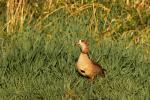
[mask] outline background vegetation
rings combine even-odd
[[[114,100],[150,100],[150,55],[149,51],[150,47],[150,0],[1,0],[0,3],[0,73],[0,100],[51,100],[55,99],[62,100],[105,100],[109,99]],[[80,50],[74,46],[74,42],[82,38],[89,40],[89,57],[102,65],[107,71],[106,78],[97,77],[92,83],[77,73],[75,69],[75,61],[77,60]]]

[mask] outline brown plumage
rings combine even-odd
[[[86,40],[80,40],[75,44],[78,45],[80,47],[81,51],[80,55],[76,64],[76,68],[81,75],[86,76],[91,79],[95,79],[93,78],[97,75],[100,75],[104,77],[105,77],[105,71],[104,73],[105,69],[101,69],[103,68],[98,64],[89,59],[88,54],[88,45]]]

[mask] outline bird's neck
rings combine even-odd
[[[81,50],[80,57],[83,58],[89,58],[88,55],[88,48],[86,47],[82,47]]]
[[[88,48],[86,47],[82,48],[84,47],[81,48],[81,53],[82,53],[87,55],[88,53]]]

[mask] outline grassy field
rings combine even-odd
[[[7,20],[12,18],[7,16],[9,11],[6,11],[6,2],[2,0],[0,9],[1,16],[0,17],[0,100],[73,100],[150,100],[150,52],[149,54],[150,46],[150,17],[149,0],[141,1],[135,3],[133,2],[126,2],[129,0],[105,0],[100,0],[97,2],[93,2],[89,0],[79,0],[65,3],[67,2],[60,0],[62,2],[55,2],[51,0],[54,5],[50,9],[37,6],[29,11],[26,16],[23,13],[22,16],[25,20],[14,19],[16,23],[14,24]],[[80,53],[79,48],[75,47],[74,43],[80,39],[87,39],[89,43],[89,57],[99,63],[107,70],[105,79],[98,76],[91,82],[86,78],[79,75],[75,68],[75,63]],[[32,13],[32,11],[37,10],[37,12]],[[45,9],[49,11],[44,13]],[[37,5],[41,4],[36,1]],[[28,9],[29,6],[24,6]],[[43,5],[48,3],[42,3]],[[31,1],[30,5],[32,5]]]

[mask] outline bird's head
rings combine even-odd
[[[76,41],[76,45],[80,47],[82,53],[88,53],[88,45],[87,40],[84,40],[83,39],[79,40],[77,43]]]

